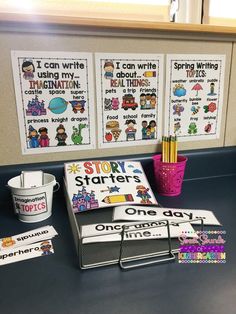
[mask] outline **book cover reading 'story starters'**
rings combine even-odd
[[[73,211],[77,213],[98,208],[129,204],[140,204],[144,205],[157,204],[157,202],[152,191],[140,162],[126,161],[77,161],[79,162],[65,163],[65,175],[68,194]]]

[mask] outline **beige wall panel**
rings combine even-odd
[[[233,46],[232,60],[230,77],[228,105],[227,116],[226,122],[225,141],[225,146],[232,146],[236,145],[236,87],[236,43],[234,43]]]
[[[0,165],[27,163],[34,163],[38,162],[95,158],[132,154],[152,153],[160,150],[160,146],[152,145],[147,145],[135,147],[118,148],[69,152],[52,153],[33,155],[22,155],[21,150],[14,90],[11,66],[10,51],[15,50],[58,51],[105,52],[154,53],[181,53],[186,54],[190,53],[195,54],[199,53],[208,54],[226,54],[226,68],[223,111],[221,133],[220,138],[215,140],[179,143],[179,150],[202,148],[217,147],[223,146],[226,115],[226,110],[231,53],[232,42],[196,41],[187,40],[147,38],[123,37],[113,37],[52,34],[13,32],[0,32],[1,51],[0,64],[1,71],[0,80],[1,91],[0,102]],[[236,74],[236,60],[235,62],[235,76]]]

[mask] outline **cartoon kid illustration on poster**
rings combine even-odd
[[[31,125],[29,125],[29,131],[28,129],[29,133],[28,135],[29,141],[29,147],[32,148],[38,148],[39,146],[39,138],[38,140],[39,136],[37,130]]]
[[[156,130],[156,121],[155,120],[151,120],[149,124],[150,129],[150,133],[151,139],[154,139],[155,138]]]
[[[141,129],[142,135],[142,139],[147,139],[148,138],[147,135],[147,129],[148,123],[145,119],[143,122],[142,120],[142,131]]]
[[[126,120],[125,125],[128,127],[125,129],[126,137],[127,141],[131,140],[135,140],[135,135],[137,131],[134,127],[134,126],[136,123],[134,119],[128,119],[130,120]]]
[[[144,110],[147,109],[155,109],[157,102],[156,95],[155,93],[149,94],[151,93],[144,94],[146,93],[142,93],[140,96],[140,108]]]
[[[68,137],[65,131],[65,128],[61,123],[57,128],[56,130],[57,132],[55,139],[59,141],[58,142],[57,146],[63,146],[67,145],[66,142],[67,137]]]
[[[23,63],[22,64],[22,70],[24,79],[27,80],[33,79],[34,77],[35,68],[32,60],[30,60],[24,59]]]
[[[38,132],[39,132],[40,135],[39,140],[40,147],[47,147],[49,146],[49,142],[50,140],[48,136],[48,129],[45,127],[41,127]]]
[[[106,79],[110,79],[113,78],[114,65],[112,61],[106,61],[104,65],[104,72],[105,70],[104,76]]]
[[[142,130],[141,128],[142,135],[142,139],[146,139],[144,140],[151,139],[155,139],[156,137],[156,122],[155,120],[151,120],[149,123],[145,120],[143,121],[142,122]]]

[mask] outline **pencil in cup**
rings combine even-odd
[[[163,136],[162,139],[162,162],[169,162],[169,141],[168,137]]]
[[[176,163],[177,161],[177,140],[176,136],[170,136],[170,162],[172,163]]]
[[[167,137],[163,136],[162,139],[162,162],[172,163],[176,163],[177,161],[177,137],[175,136],[171,136]]]
[[[154,166],[154,172],[156,184],[157,192],[158,194],[166,196],[176,196],[180,194],[181,192],[183,179],[184,177],[185,168],[187,160],[187,157],[179,155],[178,158],[178,162],[172,163],[163,162],[161,154],[156,154],[158,155],[153,156]]]
[[[166,137],[162,136],[162,144],[161,142],[162,146],[162,162],[165,162],[165,138]]]
[[[174,162],[177,162],[177,154],[178,156],[177,151],[177,136],[175,136],[174,145]]]

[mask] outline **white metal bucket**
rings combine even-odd
[[[8,185],[11,190],[15,212],[18,216],[19,220],[24,222],[31,223],[38,222],[46,219],[50,217],[52,213],[52,208],[53,190],[54,186],[58,186],[54,192],[58,190],[60,186],[53,175],[45,173],[43,175],[43,184],[42,186],[27,188],[21,187],[21,176],[14,177],[8,181]]]

